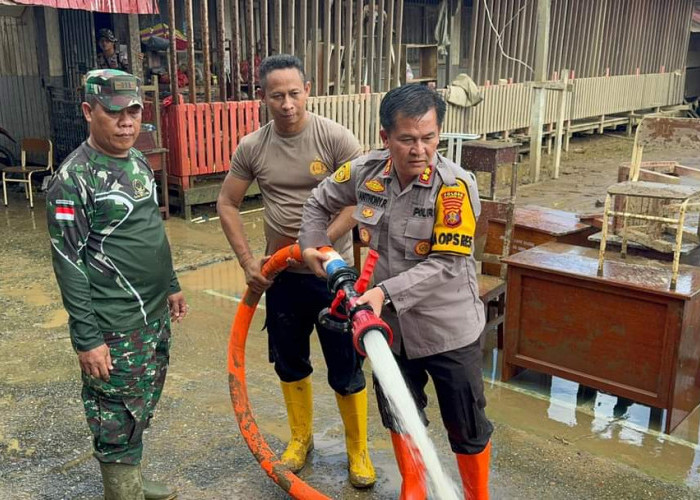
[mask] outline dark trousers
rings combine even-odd
[[[421,358],[408,360],[404,353],[399,356],[394,356],[419,410],[423,421],[427,426],[428,420],[424,413],[428,400],[425,388],[428,382],[428,376],[433,379],[441,415],[453,452],[463,454],[475,454],[482,451],[490,439],[493,428],[484,411],[486,404],[484,394],[481,368],[482,356],[478,339],[473,344],[457,349]],[[383,425],[394,432],[400,432],[381,387],[375,378],[374,384]]]
[[[334,391],[342,395],[354,394],[365,388],[365,379],[362,370],[362,358],[353,348],[351,335],[328,330],[318,324],[318,314],[324,308],[330,306],[333,298],[327,288],[326,281],[311,274],[282,272],[275,279],[274,284],[266,291],[266,303],[267,313],[266,324],[268,332],[269,357],[280,379],[285,382],[293,382],[308,377],[313,371],[310,356],[310,336],[315,326],[328,370],[328,382]]]

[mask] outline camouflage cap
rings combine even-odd
[[[101,69],[88,72],[85,81],[85,96],[86,100],[91,97],[97,99],[108,111],[120,111],[125,108],[135,105],[143,106],[141,91],[141,80],[135,76],[120,70],[108,69]]]
[[[114,34],[111,29],[105,28],[103,28],[99,30],[97,38],[98,41],[103,38],[108,40],[109,41],[113,42],[117,42],[118,40]]]

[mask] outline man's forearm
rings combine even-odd
[[[250,249],[239,210],[236,206],[229,205],[218,206],[223,230],[229,243],[235,254],[241,266],[245,266],[248,262],[254,258]]]

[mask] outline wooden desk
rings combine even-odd
[[[605,260],[604,275],[597,277],[597,250],[558,243],[548,243],[508,257],[507,294],[504,357],[502,380],[507,381],[522,368],[528,368],[567,379],[651,406],[668,410],[665,432],[671,432],[700,402],[700,268],[681,266],[676,290],[670,292],[671,267],[664,263],[648,261],[646,266],[638,264],[641,259],[618,260],[613,256]]]
[[[581,223],[578,216],[574,213],[533,205],[527,205],[522,207],[516,207],[514,214],[514,224],[510,254],[512,255],[542,244],[553,241],[581,246],[598,246],[588,242],[588,236],[599,230],[585,223]],[[502,255],[503,242],[505,230],[505,219],[497,216],[488,220],[487,233],[484,252],[488,254]],[[500,276],[500,264],[482,263],[482,273],[491,275]]]

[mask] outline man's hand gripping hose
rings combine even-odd
[[[379,256],[376,251],[370,250],[360,275],[355,268],[348,265],[337,252],[330,247],[323,247],[318,250],[328,256],[323,265],[327,275],[329,291],[334,295],[334,299],[330,307],[323,310],[319,315],[319,322],[325,326],[341,333],[352,333],[354,347],[362,356],[366,356],[363,341],[364,335],[373,330],[380,331],[390,347],[393,341],[393,334],[390,328],[382,319],[375,315],[369,304],[357,304],[358,300],[367,288]]]

